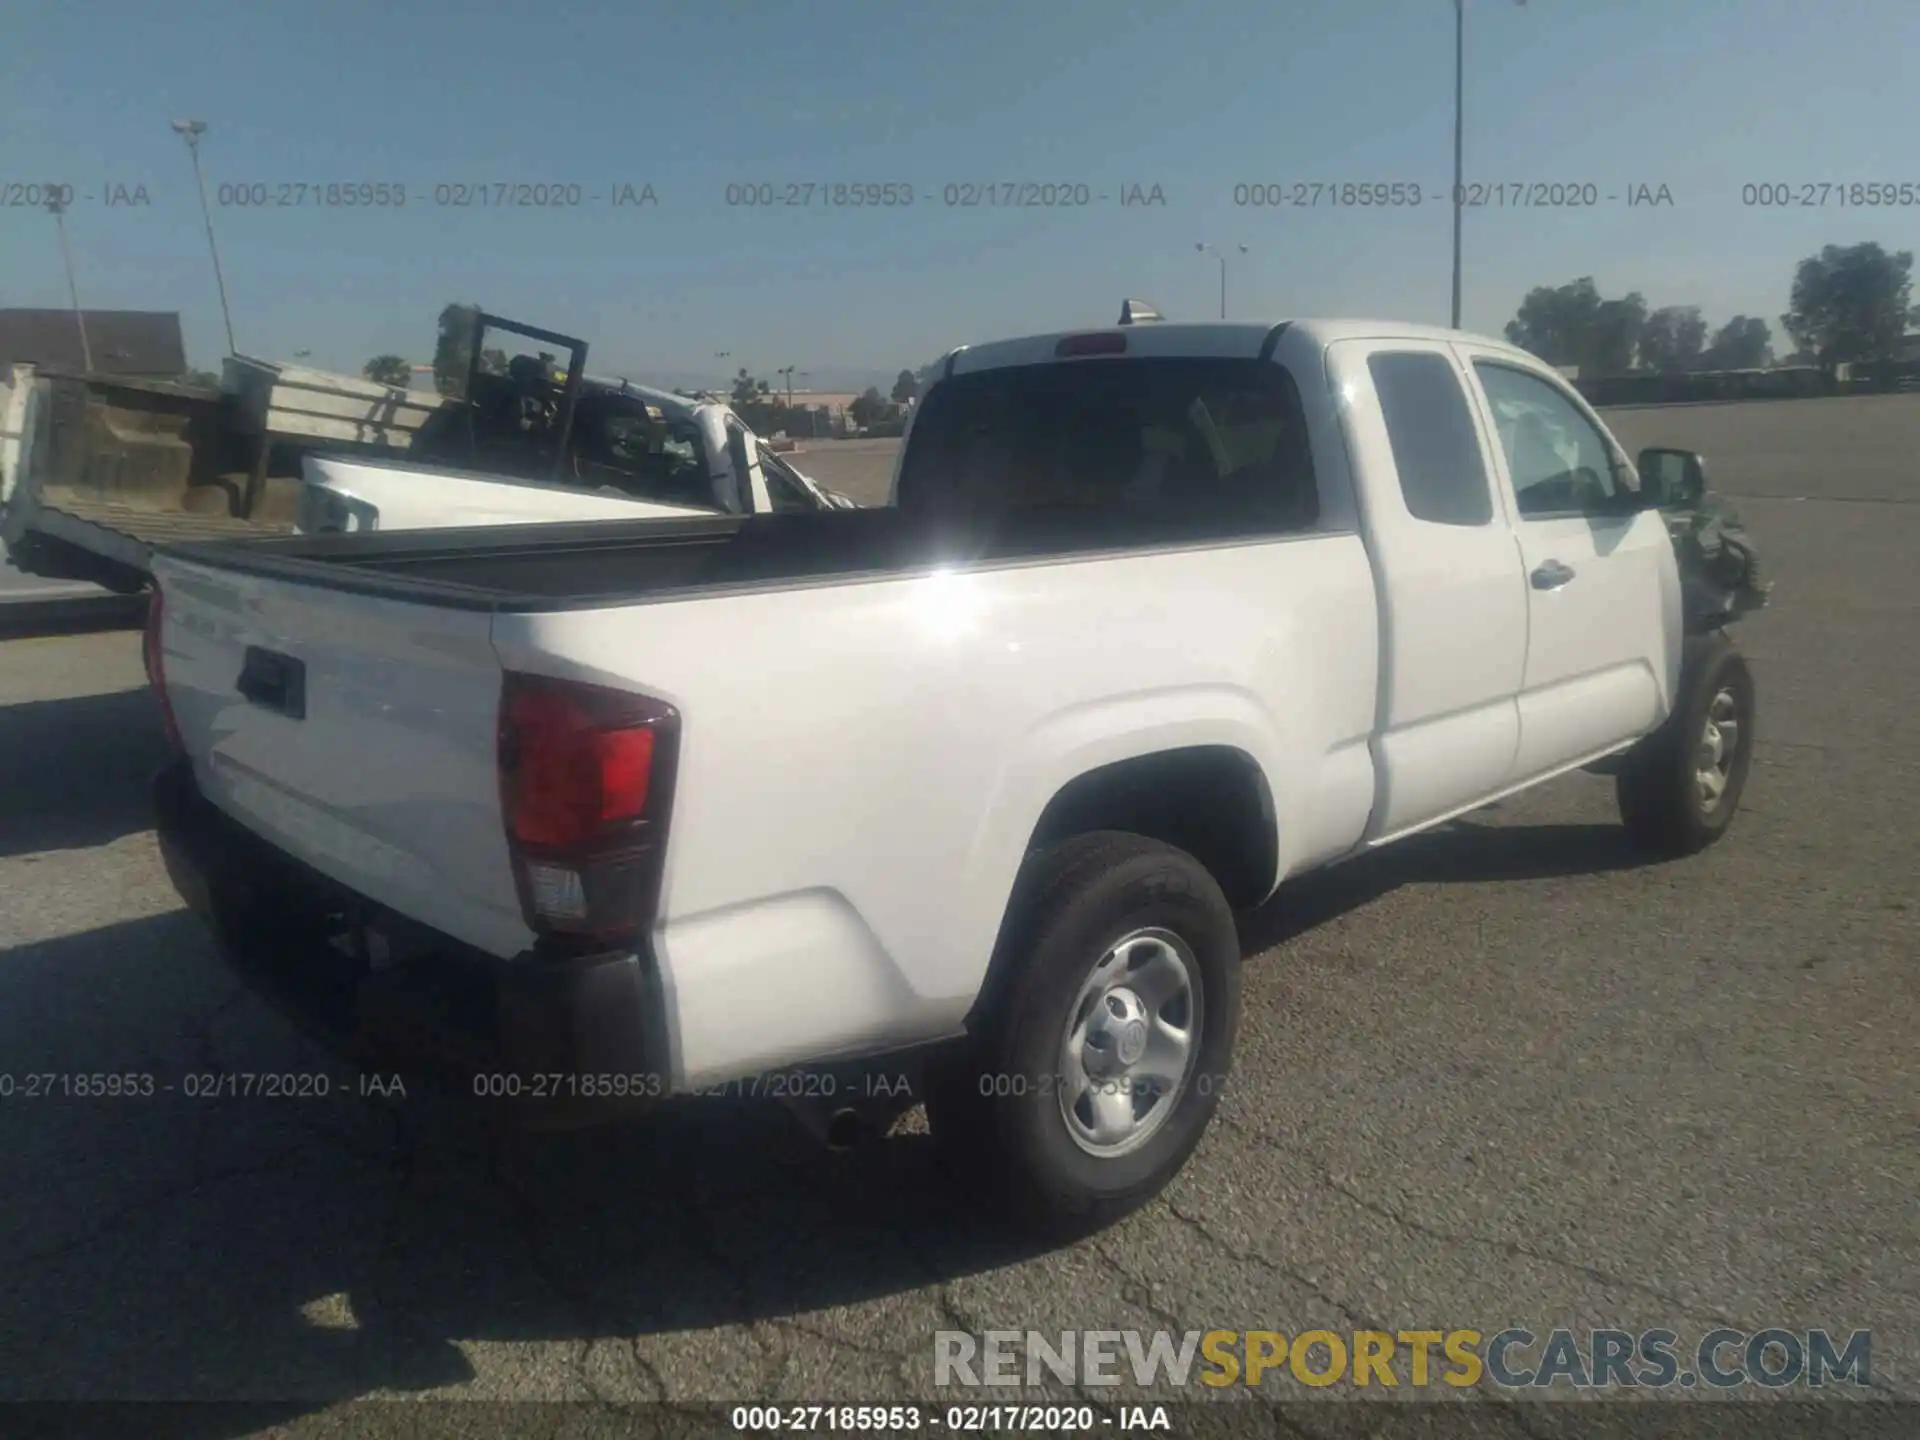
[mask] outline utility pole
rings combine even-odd
[[[78,293],[74,266],[63,219],[68,203],[65,186],[54,184],[47,187],[51,193],[45,203],[48,211],[54,218],[69,287],[71,304],[77,327],[85,371],[92,373],[94,366],[83,311]]]
[[[172,127],[186,142],[193,164],[223,317],[230,355],[237,354],[232,325],[229,305],[215,239],[199,153],[199,142],[207,127],[205,122],[197,119],[173,120]]]
[[[1205,242],[1196,242],[1197,252],[1213,254],[1220,264],[1220,319],[1224,321],[1227,315],[1227,259],[1224,253],[1212,245]],[[1238,245],[1238,252],[1243,255],[1249,253],[1248,246]]]

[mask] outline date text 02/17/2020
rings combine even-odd
[[[1401,209],[1458,203],[1462,208],[1531,209],[1595,208],[1604,204],[1623,204],[1628,208],[1671,208],[1675,202],[1670,188],[1662,182],[1635,182],[1623,185],[1584,181],[1549,182],[1529,181],[1472,182],[1453,189],[1426,186],[1410,181],[1319,180],[1240,182],[1232,188],[1232,203],[1238,207],[1260,209]]]
[[[908,1074],[874,1071],[845,1076],[831,1071],[797,1069],[790,1071],[767,1072],[675,1090],[666,1076],[656,1072],[618,1073],[544,1072],[527,1073],[485,1072],[472,1076],[472,1094],[482,1099],[668,1099],[872,1100],[911,1096],[914,1090]]]
[[[1071,180],[1045,181],[997,181],[983,180],[945,183],[937,188],[921,187],[907,181],[842,182],[810,181],[763,181],[726,184],[722,197],[729,208],[762,209],[901,209],[924,203],[949,208],[1082,209],[1108,205],[1123,208],[1168,208],[1166,188],[1155,182],[1101,183]]]
[[[550,210],[595,207],[622,208],[657,208],[660,202],[654,187],[646,181],[613,181],[609,183],[489,181],[476,179],[437,182],[429,186],[412,186],[400,181],[331,181],[305,180],[224,182],[216,187],[214,201],[216,208],[252,210],[304,209],[393,211],[423,205],[436,209]]]
[[[966,1404],[941,1407],[909,1403],[888,1405],[743,1405],[731,1407],[728,1418],[733,1431],[752,1433],[912,1433],[924,1430],[960,1433],[1098,1433],[1102,1431],[1168,1431],[1173,1428],[1164,1405],[1126,1405],[1112,1415],[1085,1404]]]
[[[328,1072],[249,1072],[215,1071],[190,1072],[170,1081],[150,1072],[0,1072],[0,1100],[115,1100],[155,1098],[169,1094],[197,1100],[254,1099],[405,1098],[405,1081],[397,1074],[359,1073],[349,1082],[338,1082]]]

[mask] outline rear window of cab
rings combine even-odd
[[[1283,366],[1254,359],[1094,358],[997,369],[945,379],[931,387],[915,416],[895,498],[903,510],[1010,531],[1049,521],[1075,520],[1096,528],[1121,527],[1149,540],[1155,535],[1285,533],[1310,528],[1318,518],[1319,502],[1298,388]]]

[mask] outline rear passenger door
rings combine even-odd
[[[1510,356],[1466,346],[1489,428],[1498,440],[1499,460],[1526,571],[1529,642],[1520,699],[1521,733],[1515,780],[1526,780],[1595,756],[1651,728],[1662,713],[1680,638],[1668,630],[1679,609],[1669,595],[1673,573],[1670,538],[1659,514],[1639,511],[1633,469],[1583,403],[1559,381]]]
[[[1510,784],[1520,733],[1518,702],[1527,650],[1527,602],[1519,552],[1492,479],[1491,455],[1472,411],[1462,363],[1447,344],[1408,339],[1337,342],[1328,352],[1334,389],[1345,399],[1345,425],[1357,475],[1363,525],[1374,564],[1382,623],[1382,660],[1374,747],[1378,794],[1367,837],[1376,843],[1470,807]]]

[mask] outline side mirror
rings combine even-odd
[[[1697,453],[1664,447],[1650,447],[1640,451],[1637,462],[1644,509],[1669,509],[1696,505],[1705,494],[1706,488],[1703,459]]]

